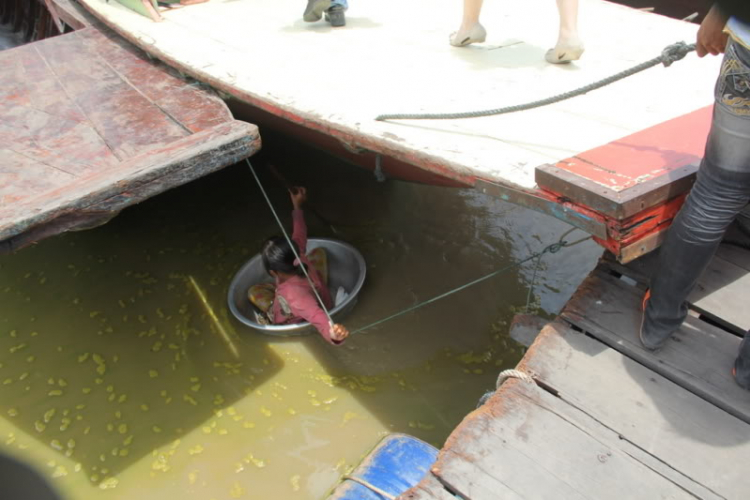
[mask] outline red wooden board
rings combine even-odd
[[[620,192],[669,174],[676,169],[697,161],[702,158],[710,125],[712,107],[708,106],[683,116],[663,123],[557,163],[557,167],[593,182],[616,192]]]

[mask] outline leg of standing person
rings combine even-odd
[[[474,43],[480,43],[485,41],[486,37],[486,31],[483,26],[479,23],[479,18],[484,0],[464,0],[463,7],[463,16],[461,24],[458,30],[450,35],[449,40],[451,45],[456,46],[465,46]]]
[[[330,8],[332,4],[331,0],[308,0],[307,5],[303,14],[303,20],[306,22],[314,22],[320,20],[325,12]]]
[[[686,299],[713,256],[729,225],[750,200],[750,50],[730,40],[727,47],[716,89],[716,99],[711,129],[696,183],[670,229],[661,251],[658,269],[652,280],[651,295],[646,307],[640,333],[641,341],[646,348],[657,349],[677,330],[687,315]],[[750,349],[745,341],[736,364],[738,381],[742,384],[741,377],[750,378]]]
[[[584,50],[584,46],[579,36],[578,27],[578,0],[557,0],[557,5],[559,16],[559,30],[557,44],[545,54],[545,58],[548,62],[556,64],[568,63],[574,60],[579,60]]]

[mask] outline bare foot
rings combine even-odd
[[[451,34],[449,38],[449,43],[454,46],[461,47],[469,45],[473,43],[480,43],[485,41],[486,37],[486,29],[480,24],[478,23],[467,29],[462,26],[458,31]]]

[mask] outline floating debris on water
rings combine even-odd
[[[244,495],[245,491],[238,482],[235,482],[232,489],[231,489],[229,493],[232,498],[239,498]]]
[[[192,448],[189,449],[188,452],[191,455],[196,455],[202,453],[204,450],[203,446],[199,445],[197,445]]]
[[[290,482],[292,486],[292,490],[296,492],[300,490],[300,482],[301,476],[299,475],[295,475],[290,478]]]
[[[112,489],[118,486],[119,482],[118,478],[113,477],[109,477],[104,480],[99,484],[99,488],[103,490]]]

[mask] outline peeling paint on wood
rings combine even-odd
[[[211,91],[181,79],[165,66],[149,60],[143,53],[112,33],[91,27],[0,53],[0,113],[4,118],[0,125],[0,252],[6,252],[61,232],[106,222],[127,206],[248,157],[260,148],[260,139],[255,125],[234,120],[222,100]]]

